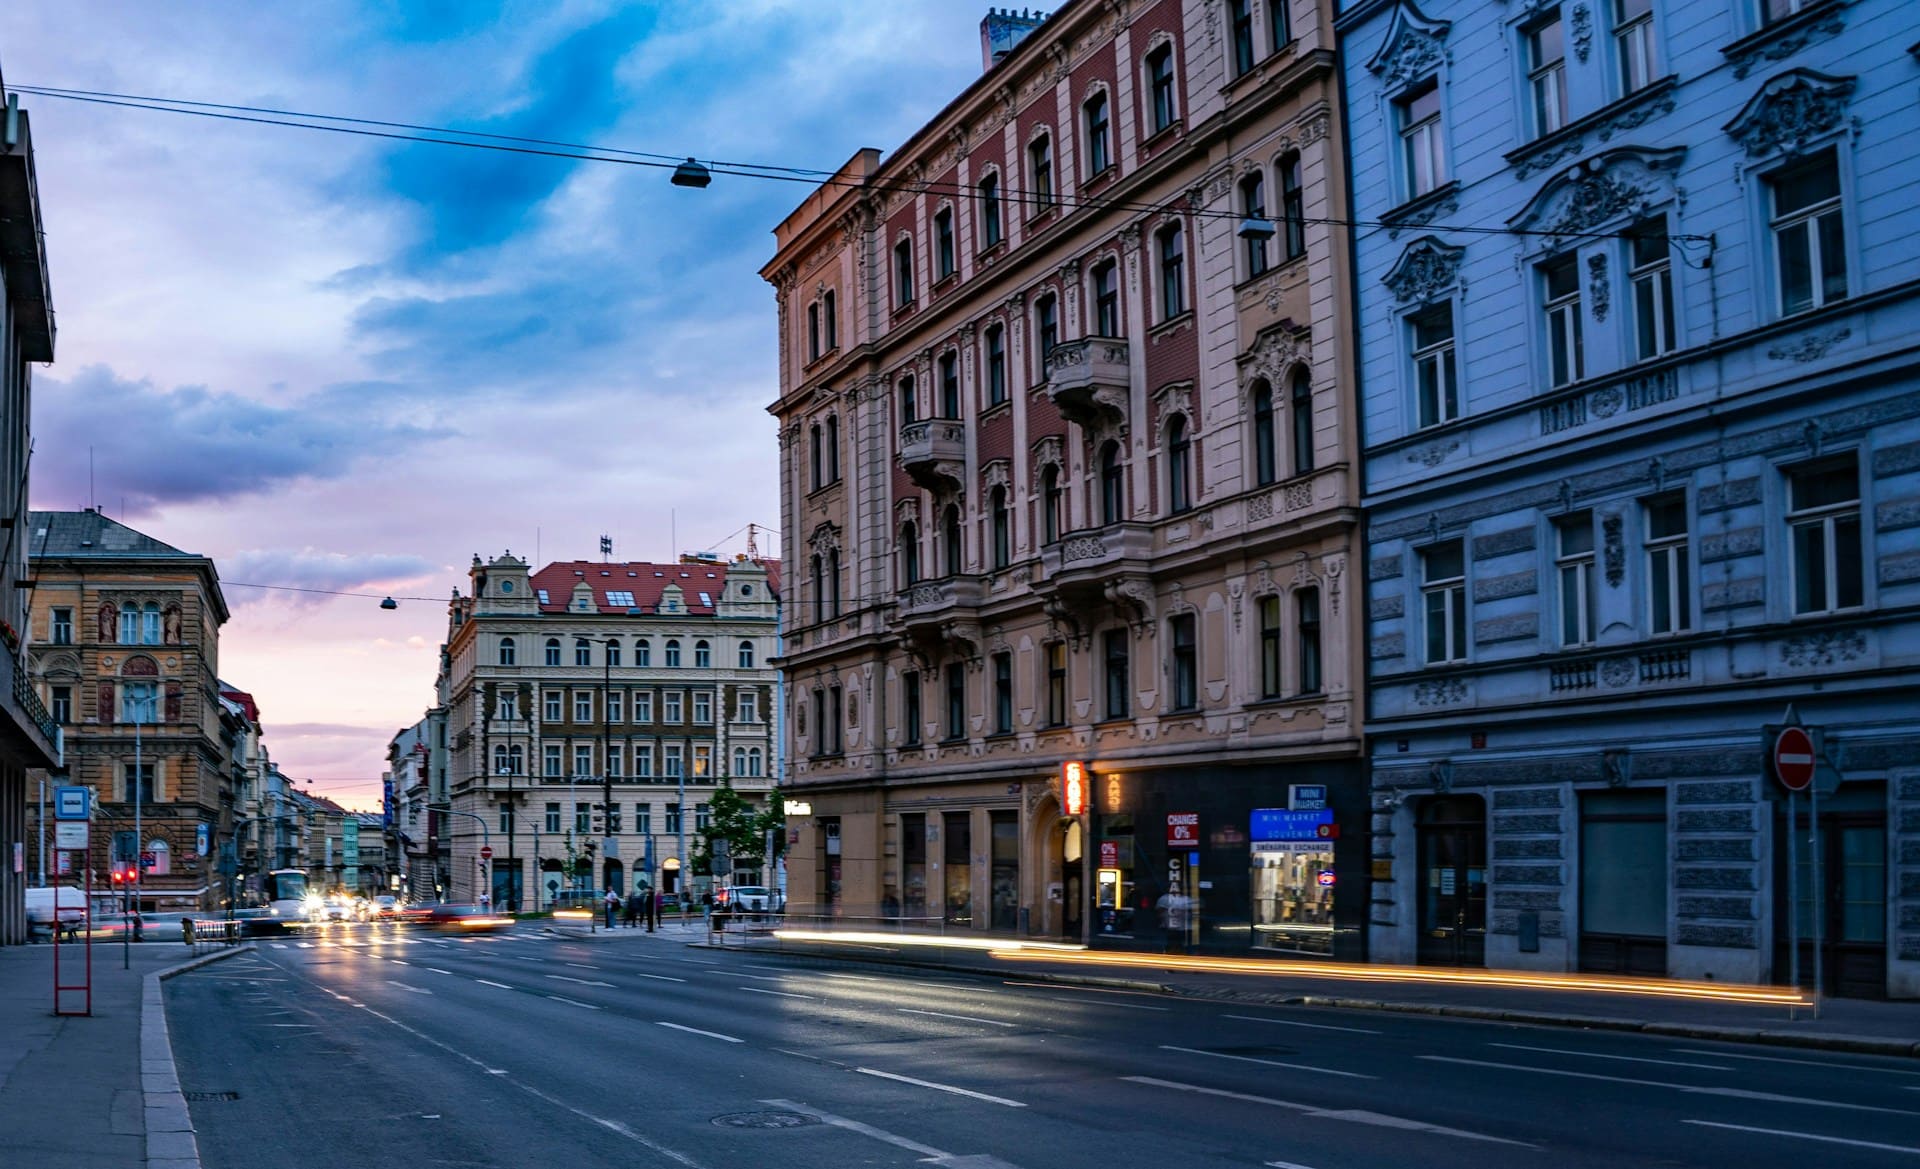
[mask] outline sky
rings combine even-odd
[[[31,501],[40,510],[97,506],[120,522],[217,563],[234,616],[220,634],[221,679],[257,696],[273,760],[303,786],[354,807],[376,807],[386,742],[430,705],[447,598],[476,554],[596,559],[601,534],[613,537],[616,559],[669,559],[679,550],[743,551],[746,524],[762,524],[761,551],[778,551],[775,303],[757,272],[773,253],[772,229],[811,188],[721,175],[704,192],[672,187],[661,170],[353,137],[28,96],[58,331],[55,364],[35,369]],[[954,0],[684,0],[657,2],[397,0],[303,4],[14,0],[0,7],[0,63],[6,82],[316,112],[719,159],[832,169],[863,146],[892,150],[978,76],[981,4]],[[397,596],[397,611],[369,599],[244,588],[243,583]]]

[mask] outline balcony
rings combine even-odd
[[[1063,417],[1086,428],[1120,421],[1125,417],[1130,385],[1129,343],[1123,338],[1084,338],[1056,344],[1046,357],[1047,392]]]
[[[986,595],[986,582],[982,577],[958,575],[938,580],[917,583],[899,593],[896,623],[909,640],[930,647],[949,646],[969,655],[980,642],[976,612]]]
[[[900,430],[898,456],[902,467],[915,484],[927,490],[939,492],[957,489],[964,480],[966,433],[964,423],[954,420],[926,420],[905,424]]]
[[[1066,533],[1061,540],[1042,549],[1042,577],[1035,582],[1035,590],[1047,596],[1047,611],[1057,617],[1080,612],[1090,605],[1110,604],[1131,620],[1151,620],[1154,605],[1150,574],[1154,530],[1150,524],[1128,522]]]

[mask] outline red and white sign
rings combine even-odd
[[[1782,786],[1791,791],[1797,792],[1805,790],[1812,782],[1815,770],[1815,753],[1811,737],[1802,727],[1790,726],[1782,729],[1775,738],[1772,757],[1775,776]]]
[[[1062,801],[1064,814],[1078,817],[1086,811],[1087,797],[1087,779],[1085,765],[1078,761],[1068,761],[1062,765]]]
[[[1198,849],[1200,844],[1200,820],[1198,812],[1174,812],[1167,814],[1167,844],[1170,849]]]
[[[479,855],[482,860],[490,860],[493,855],[493,851],[490,846],[484,846],[479,850]]]
[[[1100,841],[1099,846],[1099,867],[1105,869],[1116,869],[1120,867],[1120,849],[1118,841]]]

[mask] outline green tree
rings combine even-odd
[[[714,840],[722,838],[736,867],[759,867],[765,862],[765,833],[772,828],[777,852],[783,843],[784,825],[783,804],[778,790],[771,791],[766,806],[757,809],[728,784],[724,784],[714,792],[709,802],[708,828],[699,833],[693,860],[695,874],[710,874]]]

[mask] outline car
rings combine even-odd
[[[513,924],[513,918],[497,915],[488,907],[472,903],[438,903],[427,911],[423,923],[427,928],[448,932],[468,933],[487,932],[508,928]]]
[[[339,921],[344,922],[352,920],[353,914],[351,903],[347,898],[337,895],[328,897],[325,902],[324,911],[324,919],[328,921]]]
[[[764,886],[743,885],[720,891],[724,899],[716,904],[723,904],[737,912],[756,913],[776,912],[780,908],[776,891]]]
[[[387,921],[396,919],[400,913],[400,904],[398,899],[395,895],[387,894],[380,894],[373,897],[369,904],[370,915],[377,920]]]
[[[85,925],[88,917],[84,893],[78,889],[64,886],[25,889],[26,917],[31,931],[51,933],[56,922],[61,930],[71,938]]]

